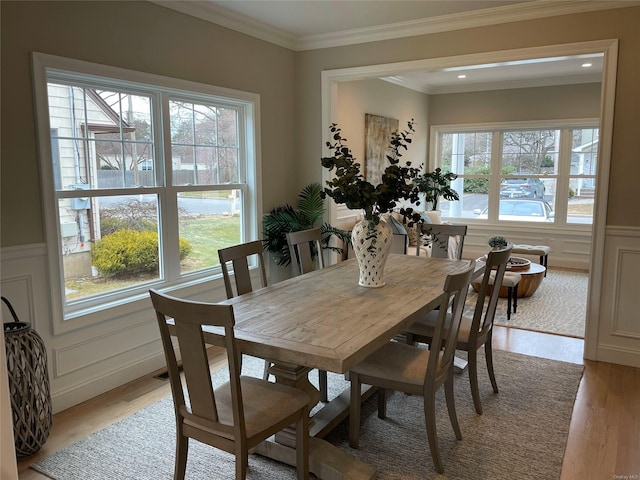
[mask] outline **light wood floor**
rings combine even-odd
[[[640,369],[598,362],[582,361],[583,340],[539,333],[509,328],[495,327],[493,348],[585,365],[585,370],[576,399],[562,471],[561,480],[609,480],[617,478],[635,480],[640,480]],[[42,450],[37,454],[20,462],[18,466],[20,480],[40,480],[48,478],[28,468],[28,465],[170,394],[168,382],[149,375],[55,415],[51,435]]]

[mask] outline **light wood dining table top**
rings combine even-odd
[[[395,336],[416,320],[437,306],[441,297],[446,276],[463,270],[470,262],[395,254],[391,254],[385,266],[384,277],[385,285],[379,289],[358,286],[358,265],[354,259],[303,275],[221,302],[233,305],[236,324],[234,330],[239,348],[244,353],[277,361],[340,373],[344,373]]]

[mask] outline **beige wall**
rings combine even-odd
[[[430,95],[429,121],[431,125],[527,121],[590,118],[598,118],[600,114],[600,83],[544,87],[450,94]]]
[[[348,139],[348,144],[356,160],[363,160],[365,148],[365,113],[399,119],[399,130],[406,130],[408,121],[414,118],[416,131],[412,138],[412,142],[407,152],[403,153],[403,158],[410,161],[415,165],[426,164],[428,133],[428,96],[424,94],[380,80],[371,80],[342,82],[338,87],[338,123],[342,130],[344,137]]]
[[[35,51],[261,94],[262,131],[263,206],[266,211],[281,203],[294,199],[299,189],[295,181],[293,81],[294,52],[148,2],[136,1],[98,2],[82,2],[78,1],[16,2],[3,0],[0,4],[1,28],[1,65],[2,73],[1,96],[2,113],[1,132],[1,243],[3,247],[43,242],[45,238],[36,147],[36,130],[33,105],[30,53]]]
[[[440,33],[372,43],[299,52],[296,58],[296,84],[303,87],[298,89],[296,98],[297,120],[302,129],[298,134],[300,157],[304,162],[299,171],[299,184],[317,179],[320,174],[319,158],[322,154],[322,133],[325,126],[321,125],[321,72],[325,70],[390,63],[539,46],[618,38],[620,40],[610,183],[607,218],[607,225],[640,226],[640,218],[631,199],[637,190],[637,180],[640,176],[640,163],[636,158],[640,105],[640,60],[640,35],[638,28],[640,21],[640,7],[626,8],[555,17]]]

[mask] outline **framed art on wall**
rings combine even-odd
[[[371,114],[365,114],[365,158],[363,168],[365,179],[375,186],[381,182],[381,175],[387,165],[386,157],[390,139],[392,133],[398,131],[400,120]]]

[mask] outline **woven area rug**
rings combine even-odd
[[[588,284],[588,273],[579,271],[558,269],[550,269],[536,292],[530,297],[518,298],[517,314],[512,312],[511,319],[507,321],[507,300],[502,298],[499,300],[494,321],[497,325],[549,333],[579,338],[584,338]],[[477,297],[476,293],[470,288],[467,300],[467,308],[464,314],[472,316]]]
[[[456,440],[448,419],[444,397],[440,391],[437,408],[437,426],[440,449],[446,472],[443,476],[435,473],[427,443],[421,398],[397,393],[389,395],[387,420],[377,418],[376,395],[363,404],[360,449],[348,448],[348,420],[339,425],[330,435],[327,440],[375,467],[380,479],[510,479],[528,478],[539,479],[559,479],[573,406],[583,366],[497,351],[494,359],[500,394],[493,394],[485,370],[481,370],[480,384],[484,413],[481,417],[474,411],[466,373],[456,376],[455,392],[457,409],[463,440]],[[171,398],[168,397],[30,466],[55,480],[157,480],[173,478],[175,427]],[[190,480],[234,479],[234,457],[191,440],[186,478]],[[249,479],[272,480],[295,479],[295,468],[255,455],[249,459]],[[347,385],[342,376],[329,373],[330,398],[334,397]],[[263,363],[249,358],[244,365],[244,373],[260,376]],[[222,381],[223,374],[215,373],[214,382]]]

